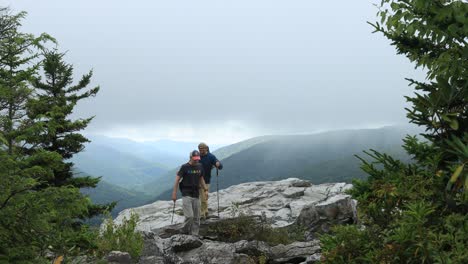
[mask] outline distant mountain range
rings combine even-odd
[[[354,155],[362,155],[364,150],[373,149],[391,154],[403,160],[410,160],[401,147],[403,139],[407,132],[399,128],[388,127],[379,129],[343,130],[310,135],[279,136],[260,143],[232,155],[223,160],[226,170],[222,171],[222,178],[220,178],[220,189],[242,182],[272,180],[296,177],[308,180],[315,184],[342,181],[349,182],[355,178],[364,178],[365,174],[359,168],[360,161]]]
[[[76,155],[72,160],[77,168],[93,176],[100,176],[104,180],[109,183],[128,189],[138,190],[142,188],[146,183],[150,182],[166,172],[167,172],[167,168],[159,163],[146,161],[135,156],[118,150],[112,147],[96,144],[89,144],[84,151]]]
[[[149,203],[153,197],[141,192],[129,190],[107,182],[103,180],[101,180],[96,188],[85,188],[80,191],[85,194],[89,195],[91,199],[94,203],[103,204],[114,202],[118,202],[112,212],[112,215],[115,216],[124,209],[143,205]]]
[[[360,169],[360,162],[354,155],[359,155],[365,157],[363,150],[373,149],[390,154],[402,160],[409,161],[410,159],[401,146],[403,143],[402,139],[408,134],[418,134],[414,129],[395,127],[387,127],[379,129],[368,129],[333,131],[308,135],[292,135],[259,137],[221,148],[213,153],[219,157],[225,167],[220,173],[219,180],[219,188],[221,189],[244,182],[276,180],[294,177],[305,179],[317,184],[327,182],[350,182],[355,178],[365,178],[366,176]],[[173,184],[176,170],[173,170],[161,176],[158,180],[160,188],[154,192],[159,195],[154,200],[166,200],[170,198],[171,188]],[[212,182],[211,191],[215,191],[216,175]],[[165,187],[167,191],[160,191]]]
[[[353,179],[367,177],[360,169],[360,162],[354,155],[365,156],[362,151],[372,149],[384,152],[406,161],[411,160],[401,147],[402,141],[406,134],[418,134],[415,129],[396,127],[386,127],[378,129],[368,129],[333,131],[307,135],[287,135],[258,137],[220,148],[213,152],[224,163],[225,169],[220,171],[219,182],[220,189],[244,182],[275,180],[295,177],[309,180],[316,184],[327,182],[349,182]],[[198,143],[176,142],[138,142],[122,139],[113,139],[101,137],[93,137],[93,143],[88,145],[85,152],[79,154],[73,160],[78,168],[94,176],[102,176],[102,180],[96,189],[85,190],[95,202],[101,203],[119,200],[115,213],[125,208],[133,207],[159,200],[169,200],[176,173],[179,166],[188,160],[187,153],[192,149],[196,149]],[[211,192],[216,190],[216,173],[213,173]],[[217,145],[209,147],[214,150]]]
[[[214,153],[218,159],[221,160],[240,152],[248,148],[261,143],[266,142],[273,139],[277,137],[278,136],[259,136],[261,137],[256,137],[249,139],[236,143],[217,149],[212,151],[213,155]]]
[[[197,148],[199,142],[185,142],[169,140],[147,141],[139,142],[124,138],[114,138],[97,135],[90,135],[86,137],[92,141],[88,143],[85,152],[89,146],[98,145],[110,147],[116,150],[150,162],[155,162],[167,168],[172,168],[179,165],[179,163],[187,158],[190,151]],[[215,144],[217,145],[209,145],[214,151],[226,145]]]
[[[128,154],[145,161],[157,164],[162,167],[169,169],[175,166],[186,157],[190,147],[196,146],[195,143],[189,142],[178,142],[166,140],[151,142],[139,142],[122,138],[113,138],[102,136],[90,136],[91,143],[88,144],[89,147],[96,145],[111,147],[120,152]]]
[[[102,136],[90,136],[91,143],[88,143],[84,151],[74,156],[72,160],[76,167],[94,176],[101,176],[107,183],[116,185],[130,190],[141,191],[149,183],[154,181],[163,174],[187,160],[189,151],[197,148],[198,142],[180,142],[168,140],[164,140],[149,142],[138,142],[127,139],[117,138],[113,138]]]

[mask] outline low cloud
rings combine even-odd
[[[108,0],[56,1],[51,0],[33,1],[6,1],[15,11],[24,10],[29,13],[24,22],[24,31],[37,34],[46,32],[57,38],[60,50],[68,50],[66,60],[74,65],[76,78],[94,68],[93,84],[102,87],[97,96],[79,104],[74,113],[74,118],[97,116],[86,132],[128,137],[139,140],[161,138],[233,141],[263,134],[306,133],[320,130],[406,123],[404,96],[412,93],[404,77],[422,79],[423,74],[414,71],[413,67],[404,57],[395,55],[394,47],[382,36],[371,33],[372,29],[365,21],[375,21],[377,9],[369,1],[256,1],[242,0],[227,2],[205,0],[195,1],[140,1],[136,2]]]

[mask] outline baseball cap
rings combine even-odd
[[[194,160],[200,160],[200,154],[198,150],[194,150],[190,152],[190,158],[192,158]]]

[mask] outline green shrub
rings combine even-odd
[[[142,235],[138,232],[135,231],[136,225],[138,221],[138,214],[131,213],[130,219],[124,218],[121,225],[115,225],[113,222],[111,217],[108,218],[105,223],[105,227],[101,235],[97,239],[97,253],[100,258],[111,251],[118,251],[127,252],[131,255],[133,260],[138,259],[143,249],[144,243]]]
[[[375,240],[372,236],[372,230],[369,229],[359,230],[357,226],[351,225],[347,225],[345,226],[334,226],[331,230],[333,234],[325,234],[320,236],[321,246],[323,251],[327,253],[322,258],[322,263],[347,263],[351,264],[356,263],[371,263],[374,258],[372,250],[375,246],[373,241]]]
[[[207,232],[202,235],[213,235],[217,236],[219,240],[227,242],[233,242],[241,240],[253,240],[255,230],[257,227],[256,219],[250,216],[243,215],[238,216],[238,217],[230,219],[222,220],[213,224],[209,226]]]
[[[237,217],[220,221],[210,226],[205,235],[212,235],[217,236],[219,240],[227,242],[234,242],[242,240],[251,240],[264,241],[271,245],[288,244],[297,241],[304,241],[304,234],[306,229],[298,225],[291,225],[286,227],[276,228],[271,227],[271,224],[263,214],[259,220],[258,216],[250,216],[240,213]]]

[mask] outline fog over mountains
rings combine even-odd
[[[330,182],[350,182],[355,178],[362,178],[366,176],[360,169],[360,160],[353,155],[359,155],[366,158],[362,151],[372,149],[391,154],[398,158],[407,161],[411,160],[401,148],[403,138],[409,133],[416,134],[415,130],[397,127],[386,127],[379,129],[367,129],[334,131],[308,135],[287,135],[262,137],[256,138],[225,147],[213,152],[216,156],[219,151],[225,169],[220,171],[219,182],[219,188],[223,189],[244,182],[263,181],[285,179],[291,177],[295,177],[308,180],[315,184]],[[166,186],[167,190],[159,195],[156,199],[170,199],[170,189],[173,183],[175,170],[161,177],[159,184],[161,188]],[[212,185],[216,183],[216,179],[212,179]],[[215,185],[210,190],[215,191]],[[231,154],[227,156],[223,156],[227,153]]]
[[[117,138],[112,138],[101,136],[90,136],[91,143],[87,144],[84,151],[74,156],[72,160],[75,164],[77,170],[96,176],[101,176],[103,180],[115,185],[132,190],[142,190],[148,182],[151,182],[171,169],[186,161],[189,151],[197,148],[198,142],[181,142],[165,140],[150,142],[138,142],[127,139]],[[214,148],[219,147],[215,145]]]
[[[82,189],[83,192],[89,195],[93,201],[100,203],[108,203],[116,200],[117,205],[113,212],[114,216],[123,209],[140,205],[153,201],[158,192],[159,178],[172,169],[187,161],[190,150],[196,149],[199,142],[180,142],[168,140],[164,140],[149,142],[138,142],[122,138],[113,138],[102,136],[88,136],[91,142],[87,144],[85,150],[74,156],[71,161],[75,163],[75,170],[78,175],[91,175],[97,177],[101,177],[101,181],[95,189]],[[213,145],[212,148],[216,149],[220,145]]]
[[[360,161],[353,155],[367,156],[361,151],[372,149],[388,153],[405,161],[411,160],[401,148],[403,138],[408,134],[414,135],[419,132],[413,128],[403,127],[386,127],[378,129],[367,129],[332,131],[307,135],[285,135],[257,137],[220,148],[216,145],[210,146],[213,153],[223,162],[225,169],[220,171],[219,182],[220,189],[244,182],[275,180],[295,177],[309,180],[316,184],[327,182],[351,182],[352,179],[365,177],[359,167]],[[198,142],[177,142],[171,141],[149,142],[136,142],[131,140],[102,137],[91,137],[92,143],[87,146],[85,151],[76,156],[73,160],[78,171],[95,176],[102,176],[102,181],[95,190],[85,190],[95,202],[120,201],[114,213],[125,208],[141,205],[160,199],[169,199],[176,172],[179,166],[188,160],[187,153],[198,146]],[[216,191],[216,173],[212,173],[213,177],[211,192]]]

